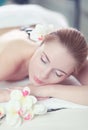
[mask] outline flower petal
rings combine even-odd
[[[32,98],[31,100],[30,96],[26,96],[23,101],[22,103],[22,107],[28,109],[30,109],[32,107],[33,103]]]
[[[20,100],[22,97],[23,96],[21,91],[19,90],[13,90],[11,93],[10,97],[12,98],[10,99],[16,100]]]
[[[37,98],[34,96],[30,95],[29,97],[32,99],[33,104],[35,104],[37,102]]]
[[[19,125],[23,122],[22,121],[21,117],[17,114],[13,116],[12,114],[7,114],[6,119],[6,123],[11,126],[14,126]]]
[[[22,92],[24,97],[25,96],[26,96],[30,94],[30,90],[29,87],[25,87]]]
[[[42,104],[35,104],[34,107],[34,114],[46,114],[47,112],[47,108]]]
[[[25,112],[27,113],[23,116],[24,120],[30,120],[34,117],[34,113],[32,109],[31,109],[27,112]]]
[[[6,106],[6,110],[7,112],[18,111],[21,107],[21,103],[18,101],[16,101],[10,100]]]

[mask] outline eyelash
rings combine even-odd
[[[40,58],[43,63],[46,64],[47,64],[47,60],[46,62],[42,57],[43,57],[42,55],[41,58]],[[59,75],[56,71],[55,73],[57,77],[60,77],[64,75],[61,74]]]
[[[57,77],[60,77],[64,75],[61,74],[59,75],[56,71],[55,73]]]
[[[47,64],[47,60],[46,62],[42,57],[41,55],[41,61],[45,64]]]

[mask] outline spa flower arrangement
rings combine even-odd
[[[4,116],[5,118],[4,120],[8,125],[17,127],[21,125],[23,122],[28,120],[28,121],[33,119],[34,117],[38,115],[42,115],[47,113],[47,108],[42,104],[38,103],[38,102],[35,96],[30,95],[30,89],[28,87],[24,87],[22,91],[20,90],[13,90],[11,93],[10,97],[11,97],[9,102],[4,106],[0,106],[0,118],[1,120]]]
[[[35,40],[33,41],[40,42],[40,44],[43,40],[46,34],[48,34],[54,31],[54,26],[51,24],[37,24],[33,30],[31,31],[30,35],[30,39]]]

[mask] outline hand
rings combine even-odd
[[[0,89],[0,102],[5,102],[9,101],[10,97],[10,90],[7,88],[3,89]]]
[[[8,88],[1,88],[0,91],[0,102],[6,102],[10,100],[10,94],[13,90],[17,89],[22,90],[24,88],[22,87],[12,87]]]
[[[43,100],[49,98],[50,97],[49,93],[50,95],[50,88],[51,90],[50,85],[48,88],[48,85],[42,86],[35,86],[31,84],[27,85],[28,88],[29,87],[31,91],[30,90],[30,94],[35,96],[38,100]],[[19,89],[17,90],[21,90],[25,87],[27,87],[25,86],[23,87],[12,87],[1,89],[0,90],[0,102],[6,102],[10,100],[10,93],[14,90]]]

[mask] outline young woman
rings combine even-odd
[[[31,88],[31,94],[32,94],[38,97],[55,97],[81,104],[88,105],[88,99],[87,101],[88,95],[88,69],[87,52],[88,51],[87,44],[84,37],[80,32],[75,29],[69,28],[65,29],[61,29],[59,30],[46,35],[41,45],[35,44],[35,42],[29,39],[28,35],[24,32],[26,31],[15,30],[1,35],[0,40],[0,81],[5,80],[20,80],[24,78],[29,75],[29,78],[31,83],[32,84],[28,86]],[[66,85],[61,85],[60,83],[65,80],[71,75],[75,75],[83,85],[82,86]],[[12,91],[8,89],[5,90],[3,88],[0,92],[0,102],[9,100],[9,93]]]

